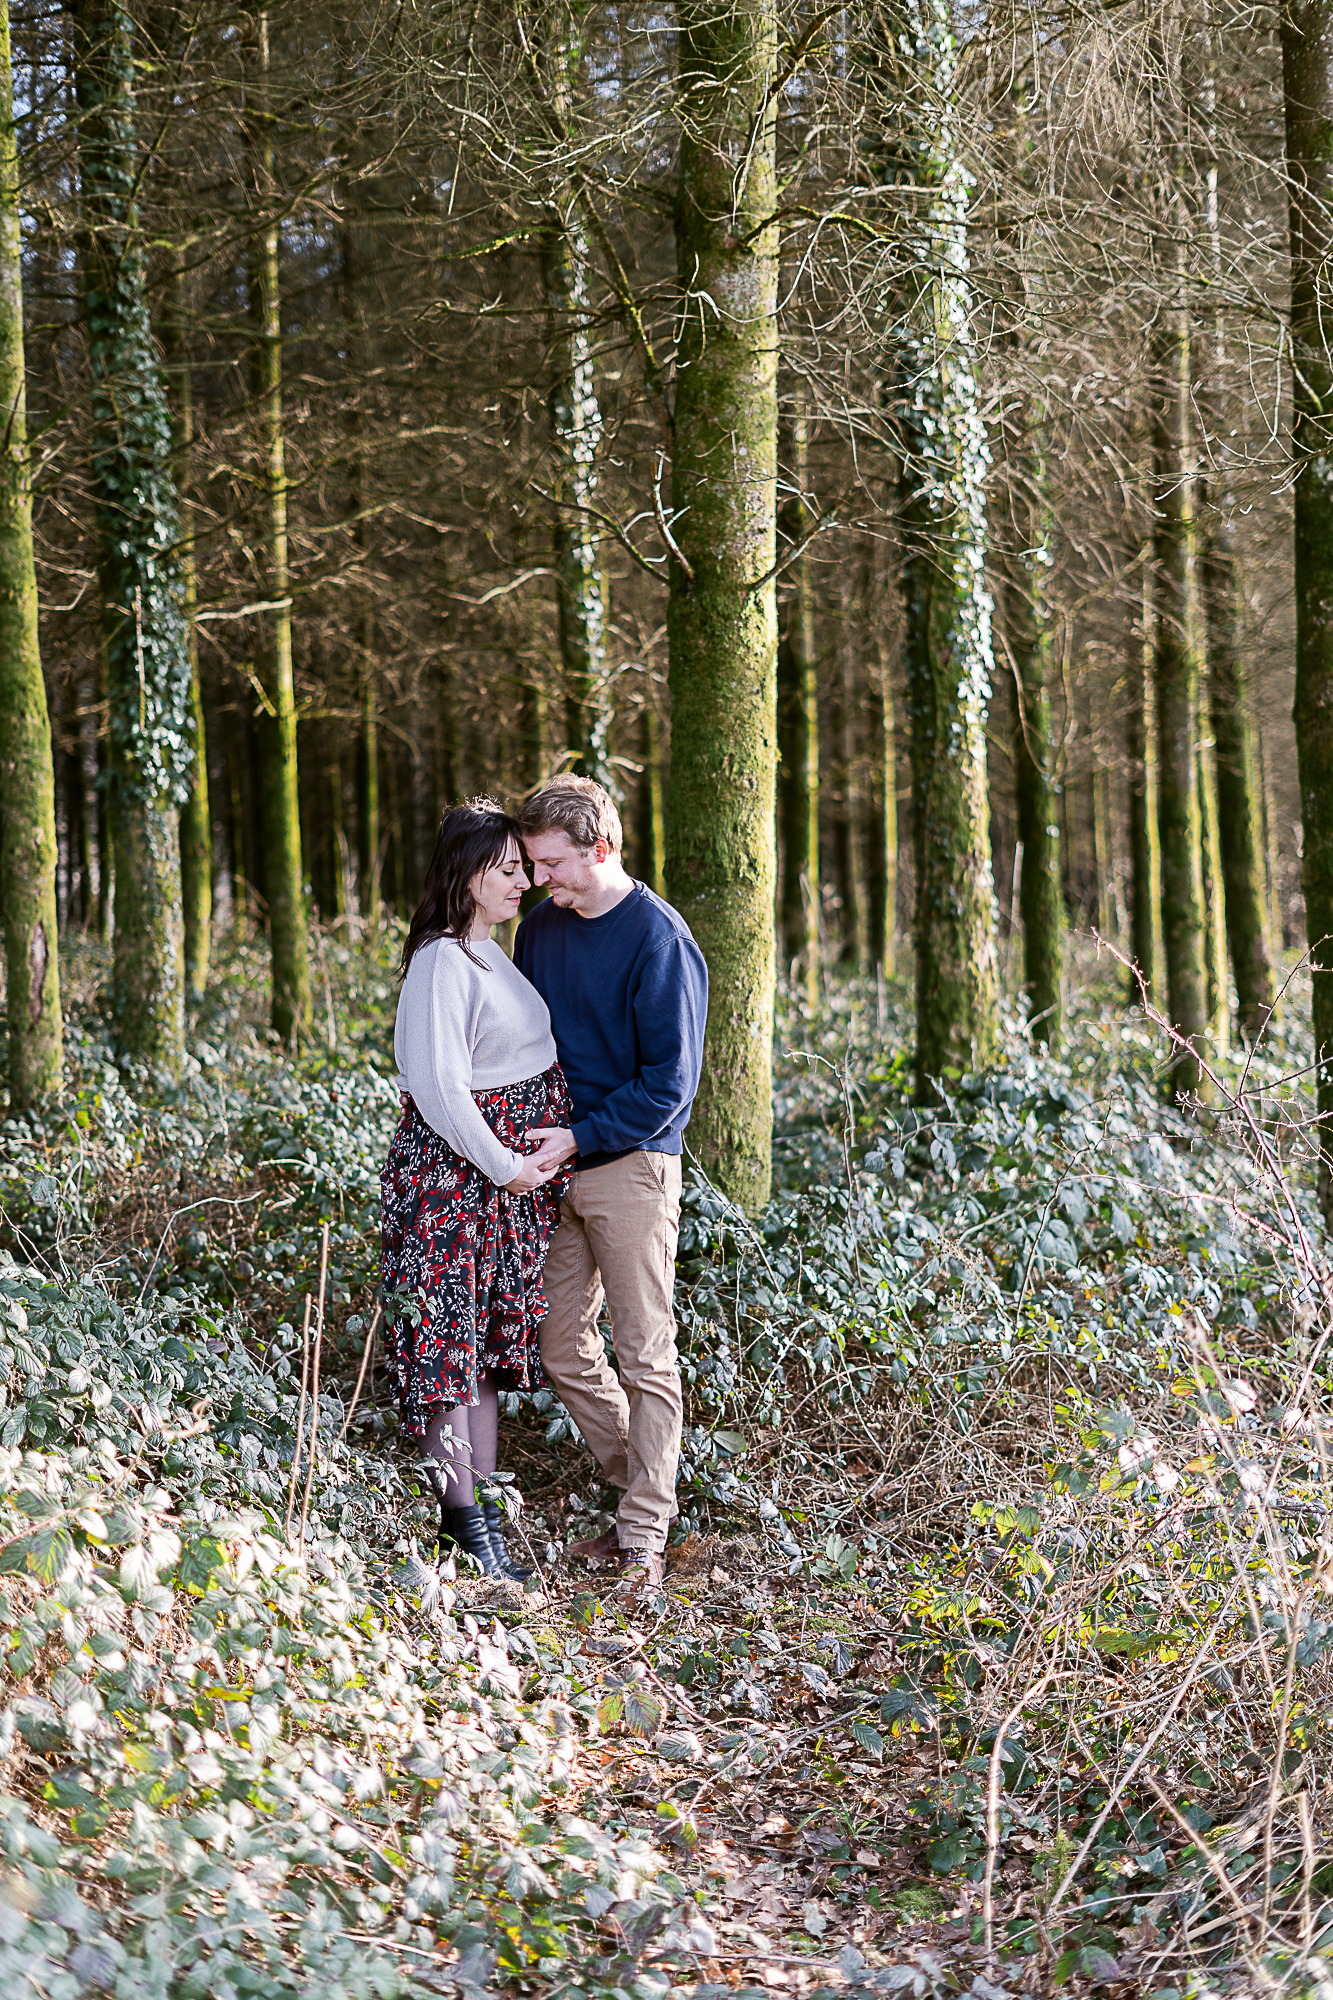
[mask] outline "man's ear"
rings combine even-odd
[[[602,865],[609,857],[610,851],[608,839],[599,836],[594,844],[593,857],[595,865]]]

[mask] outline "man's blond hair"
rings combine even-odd
[[[557,830],[565,833],[574,845],[587,852],[601,839],[605,840],[612,855],[619,855],[623,848],[623,827],[617,807],[606,790],[592,779],[568,773],[545,782],[521,804],[516,816],[524,837]]]

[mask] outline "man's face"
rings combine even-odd
[[[606,861],[609,851],[607,842],[600,838],[590,850],[577,846],[563,830],[553,830],[525,836],[524,845],[532,865],[535,885],[548,887],[553,901],[560,907],[571,907],[596,887],[595,867]]]

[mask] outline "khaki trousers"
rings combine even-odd
[[[574,1174],[548,1254],[543,1278],[550,1311],[541,1328],[542,1368],[577,1424],[608,1482],[622,1492],[616,1528],[621,1547],[662,1552],[675,1505],[675,1485],[682,1426],[682,1388],[676,1352],[673,1296],[682,1178],[680,1157],[640,1151]],[[604,1295],[609,1305],[619,1378],[608,1362],[598,1320]]]

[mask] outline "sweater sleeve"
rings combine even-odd
[[[470,1017],[465,984],[449,951],[436,949],[429,974],[429,986],[405,1021],[404,1047],[400,1061],[411,1097],[426,1123],[452,1147],[502,1187],[518,1172],[518,1157],[498,1141],[479,1112],[471,1094],[472,1059],[469,1035]]]
[[[610,1093],[592,1113],[571,1128],[579,1153],[626,1151],[650,1144],[686,1113],[698,1089],[707,1009],[707,969],[694,940],[675,936],[651,954],[640,974],[632,997],[640,1064],[636,1076]]]

